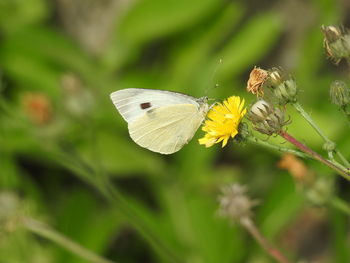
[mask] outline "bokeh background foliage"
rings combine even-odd
[[[245,85],[250,70],[256,65],[267,68],[280,65],[292,72],[301,90],[301,101],[344,153],[350,156],[350,141],[344,119],[328,100],[328,86],[333,79],[346,79],[348,75],[345,65],[334,66],[325,58],[320,29],[321,24],[348,23],[350,6],[346,0],[279,1],[154,0],[0,0],[0,71],[1,75],[0,98],[0,225],[0,262],[87,262],[76,255],[27,231],[18,219],[21,215],[39,219],[85,247],[116,262],[273,262],[242,229],[216,216],[218,188],[225,183],[238,182],[247,184],[250,193],[261,201],[254,218],[264,235],[281,247],[290,258],[303,258],[320,262],[349,262],[349,220],[338,210],[312,207],[298,191],[294,182],[287,172],[275,167],[281,155],[255,146],[230,145],[223,150],[218,146],[206,149],[195,142],[201,133],[179,152],[171,156],[162,156],[138,147],[128,136],[126,125],[110,101],[109,94],[118,89],[133,87],[172,90],[200,97],[206,95],[219,101],[231,95],[244,96],[248,104],[255,98],[245,93]],[[288,130],[321,152],[322,142],[292,110],[293,123]],[[308,160],[307,166],[322,177],[331,174],[330,170]],[[349,200],[348,183],[335,181],[336,189],[343,198]]]

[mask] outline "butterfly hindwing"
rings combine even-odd
[[[177,105],[165,106],[151,111],[133,122],[130,123],[128,127],[131,138],[139,145],[150,150],[164,154],[170,154],[178,151],[192,138],[202,121],[203,117],[199,115],[197,108],[192,104],[181,104],[181,108]]]

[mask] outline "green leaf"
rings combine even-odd
[[[71,239],[89,249],[99,254],[103,254],[108,248],[111,240],[116,234],[118,232],[121,225],[121,216],[106,207],[102,207],[96,202],[96,198],[89,193],[83,190],[78,190],[71,193],[67,193],[61,199],[59,208],[55,212],[55,216],[57,227],[60,231]],[[76,256],[60,248],[57,252],[57,259],[61,262],[86,262]]]
[[[261,222],[260,225],[263,233],[266,233],[266,236],[270,238],[276,236],[282,228],[284,226],[291,221],[293,217],[298,211],[301,207],[304,200],[303,196],[296,192],[294,183],[289,175],[285,174],[279,174],[279,178],[275,182],[275,184],[268,194],[265,198],[262,204],[259,208],[259,212],[257,216],[257,222]]]
[[[125,133],[121,135],[116,132],[114,133],[110,131],[102,131],[96,135],[96,144],[86,143],[79,148],[87,163],[97,164],[95,163],[99,162],[101,167],[102,167],[111,174],[115,176],[121,176],[137,174],[139,173],[151,175],[157,175],[161,174],[164,168],[163,163],[161,159],[161,155],[151,152],[139,146],[132,141],[125,129]]]
[[[212,63],[216,63],[221,59],[224,61],[218,73],[220,78],[232,78],[243,71],[250,66],[254,66],[266,53],[272,49],[274,44],[278,39],[282,30],[282,23],[280,17],[273,13],[266,13],[259,15],[252,18],[238,31],[216,56]]]
[[[43,0],[28,0],[24,1],[20,0],[2,0],[0,3],[0,30],[2,30],[9,34],[22,28],[33,24],[41,22],[48,17],[49,13],[48,3]]]
[[[137,2],[120,22],[118,38],[123,42],[135,45],[142,43],[189,28],[204,19],[220,6],[222,5],[222,1],[210,0],[194,0],[190,1],[184,0],[142,0]]]

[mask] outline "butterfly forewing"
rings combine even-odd
[[[130,122],[134,120],[143,115],[146,111],[165,106],[173,104],[198,104],[195,98],[179,93],[167,91],[130,88],[131,89],[125,89],[114,92],[111,94],[111,98],[116,107],[120,113],[127,122]]]

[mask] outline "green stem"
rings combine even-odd
[[[305,119],[315,130],[325,142],[331,144],[335,145],[335,143],[328,138],[313,120],[311,117],[303,108],[298,102],[296,102],[292,104],[295,108]],[[335,149],[334,148],[333,152],[338,155],[338,156],[346,167],[350,168],[350,164],[346,159],[341,153],[339,150]],[[330,152],[332,152],[333,151],[328,151],[330,156]]]
[[[295,108],[307,121],[316,131],[321,137],[325,142],[333,142],[329,140],[323,132],[316,124],[311,117],[303,108],[298,102],[296,102],[292,104]]]
[[[344,156],[336,149],[334,149],[334,151],[338,156],[343,163],[347,168],[350,168],[350,164]]]
[[[347,118],[348,124],[350,127],[350,110],[348,110],[347,106],[342,106],[344,107],[340,107],[340,108],[344,114]]]
[[[254,144],[258,145],[275,150],[281,152],[286,153],[290,153],[294,155],[298,156],[302,158],[310,158],[310,156],[302,152],[292,149],[286,147],[282,147],[274,144],[272,144],[267,141],[265,141],[254,136],[250,136],[246,139],[250,142]]]
[[[69,251],[89,262],[96,263],[114,263],[114,261],[109,260],[102,257],[98,255],[77,243],[53,229],[47,225],[37,220],[25,216],[22,220],[25,228],[31,232],[36,234],[53,242],[54,242]]]
[[[325,159],[320,155],[309,148],[305,145],[300,142],[286,132],[285,131],[281,131],[280,130],[279,135],[284,138],[288,141],[296,146],[296,147],[310,156],[314,159],[321,162],[341,175],[341,176],[350,181],[350,174],[348,170],[346,171],[341,167],[339,167],[330,161],[326,159]]]

